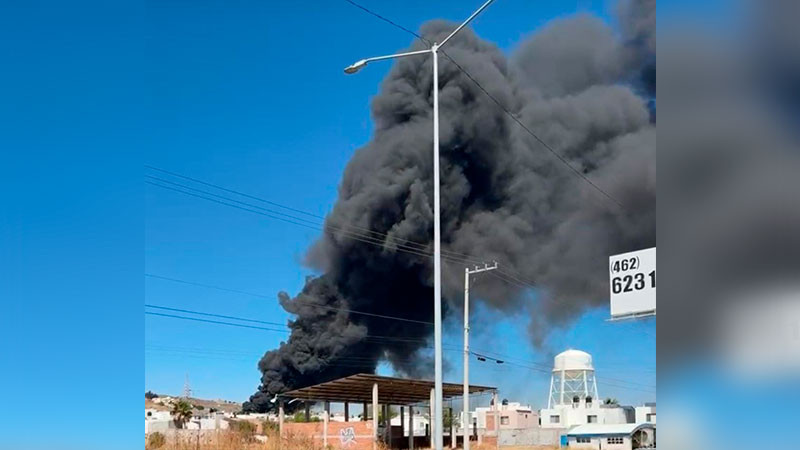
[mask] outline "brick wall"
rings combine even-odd
[[[372,421],[365,422],[359,421],[351,422],[330,422],[328,426],[328,445],[335,449],[362,450],[371,450],[372,446],[373,432]],[[299,423],[287,423],[284,423],[284,432],[286,436],[298,435],[307,437],[313,439],[315,443],[321,445],[323,441],[323,430],[324,426],[323,422]]]

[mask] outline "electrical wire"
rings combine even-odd
[[[574,166],[564,157],[542,139],[528,127],[507,108],[494,96],[487,91],[471,74],[446,53],[442,49],[438,50],[449,60],[470,80],[502,110],[507,115],[538,142],[561,161],[565,165],[597,191],[620,207],[624,209],[623,204],[600,187]],[[351,0],[344,0],[349,3],[370,14],[414,36],[431,47],[432,43],[417,33],[406,28]]]
[[[340,308],[323,305],[313,304],[300,298],[297,298],[292,301],[297,302],[310,307],[335,311],[340,311],[360,315],[402,321],[412,323],[416,323],[433,326],[433,322],[418,320],[395,316],[371,313],[344,308]],[[162,276],[154,274],[146,273],[145,276],[152,278],[174,282],[217,290],[268,299],[272,299],[275,297],[261,294],[238,290],[200,283]]]
[[[316,224],[311,221],[244,202],[156,177],[146,175],[147,178],[154,179],[159,182],[145,181],[149,184],[253,213],[300,226],[325,232],[324,224]],[[384,233],[360,227],[352,226],[350,227],[366,230],[370,233],[391,240],[405,242],[405,244],[394,244],[396,250],[417,256],[428,258],[432,257],[432,253],[427,249],[428,245],[410,240],[394,237]],[[151,166],[145,166],[164,173],[246,197],[309,215],[314,216],[310,213],[235,190],[173,172]],[[523,289],[538,288],[536,284],[527,280],[509,266],[500,261],[498,270],[511,280],[505,280]],[[486,260],[471,255],[445,250],[441,250],[443,261],[452,264],[483,264]],[[375,237],[329,225],[330,229],[340,231],[347,237],[362,242],[386,248],[388,244]],[[166,186],[158,184],[166,180],[172,186]],[[209,195],[217,198],[209,198],[204,195]],[[227,203],[229,202],[239,203],[239,205]],[[188,193],[185,189],[193,191]]]

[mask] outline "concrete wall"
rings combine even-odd
[[[504,429],[500,430],[498,438],[500,446],[559,446],[561,431],[559,430],[535,428],[526,428],[524,429]]]

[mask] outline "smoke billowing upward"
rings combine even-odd
[[[443,50],[469,72],[483,87],[597,185],[625,206],[621,208],[591,187],[519,126],[442,54],[440,58],[440,107],[442,250],[492,260],[541,286],[529,328],[532,341],[541,346],[551,327],[568,323],[587,308],[607,302],[607,258],[611,254],[655,245],[655,128],[648,106],[656,78],[648,79],[648,66],[655,63],[655,1],[627,2],[620,10],[620,33],[595,17],[584,15],[553,21],[520,44],[510,57],[466,28]],[[309,279],[297,298],[280,293],[281,305],[295,316],[288,341],[266,354],[259,363],[261,385],[245,408],[266,411],[275,393],[360,372],[373,372],[379,360],[387,360],[396,371],[413,376],[425,375],[433,364],[425,364],[431,327],[432,313],[432,259],[399,250],[396,243],[417,242],[432,252],[432,62],[428,56],[398,59],[371,104],[375,130],[372,140],[356,151],[343,176],[336,205],[326,221],[326,231],[307,254],[307,263],[323,275]],[[488,277],[476,288],[475,298],[494,310],[515,315],[525,312],[523,287]],[[465,263],[443,262],[444,313],[460,307]],[[423,26],[421,32],[429,41],[441,41],[455,24],[433,20]],[[382,245],[367,244],[341,231],[343,227],[375,230]],[[405,318],[419,322],[399,321],[350,311]],[[418,40],[411,48],[424,48]]]

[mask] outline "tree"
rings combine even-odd
[[[612,405],[616,406],[619,404],[617,399],[615,398],[607,398],[604,400],[604,404],[607,405]]]
[[[398,411],[390,407],[389,408],[389,418],[390,420],[395,417],[399,415]],[[382,407],[379,411],[378,418],[379,423],[383,423],[384,419],[383,410]]]
[[[193,415],[192,406],[187,400],[181,399],[173,404],[173,407],[171,413],[174,422],[178,428],[183,428],[184,424],[190,420]]]
[[[158,398],[159,396],[151,391],[147,391],[145,394],[145,398],[149,400],[151,400],[155,398]]]
[[[460,426],[460,419],[458,415],[454,415],[451,409],[447,408],[443,413],[444,428],[448,430],[451,429],[451,426],[456,427],[456,428]]]

